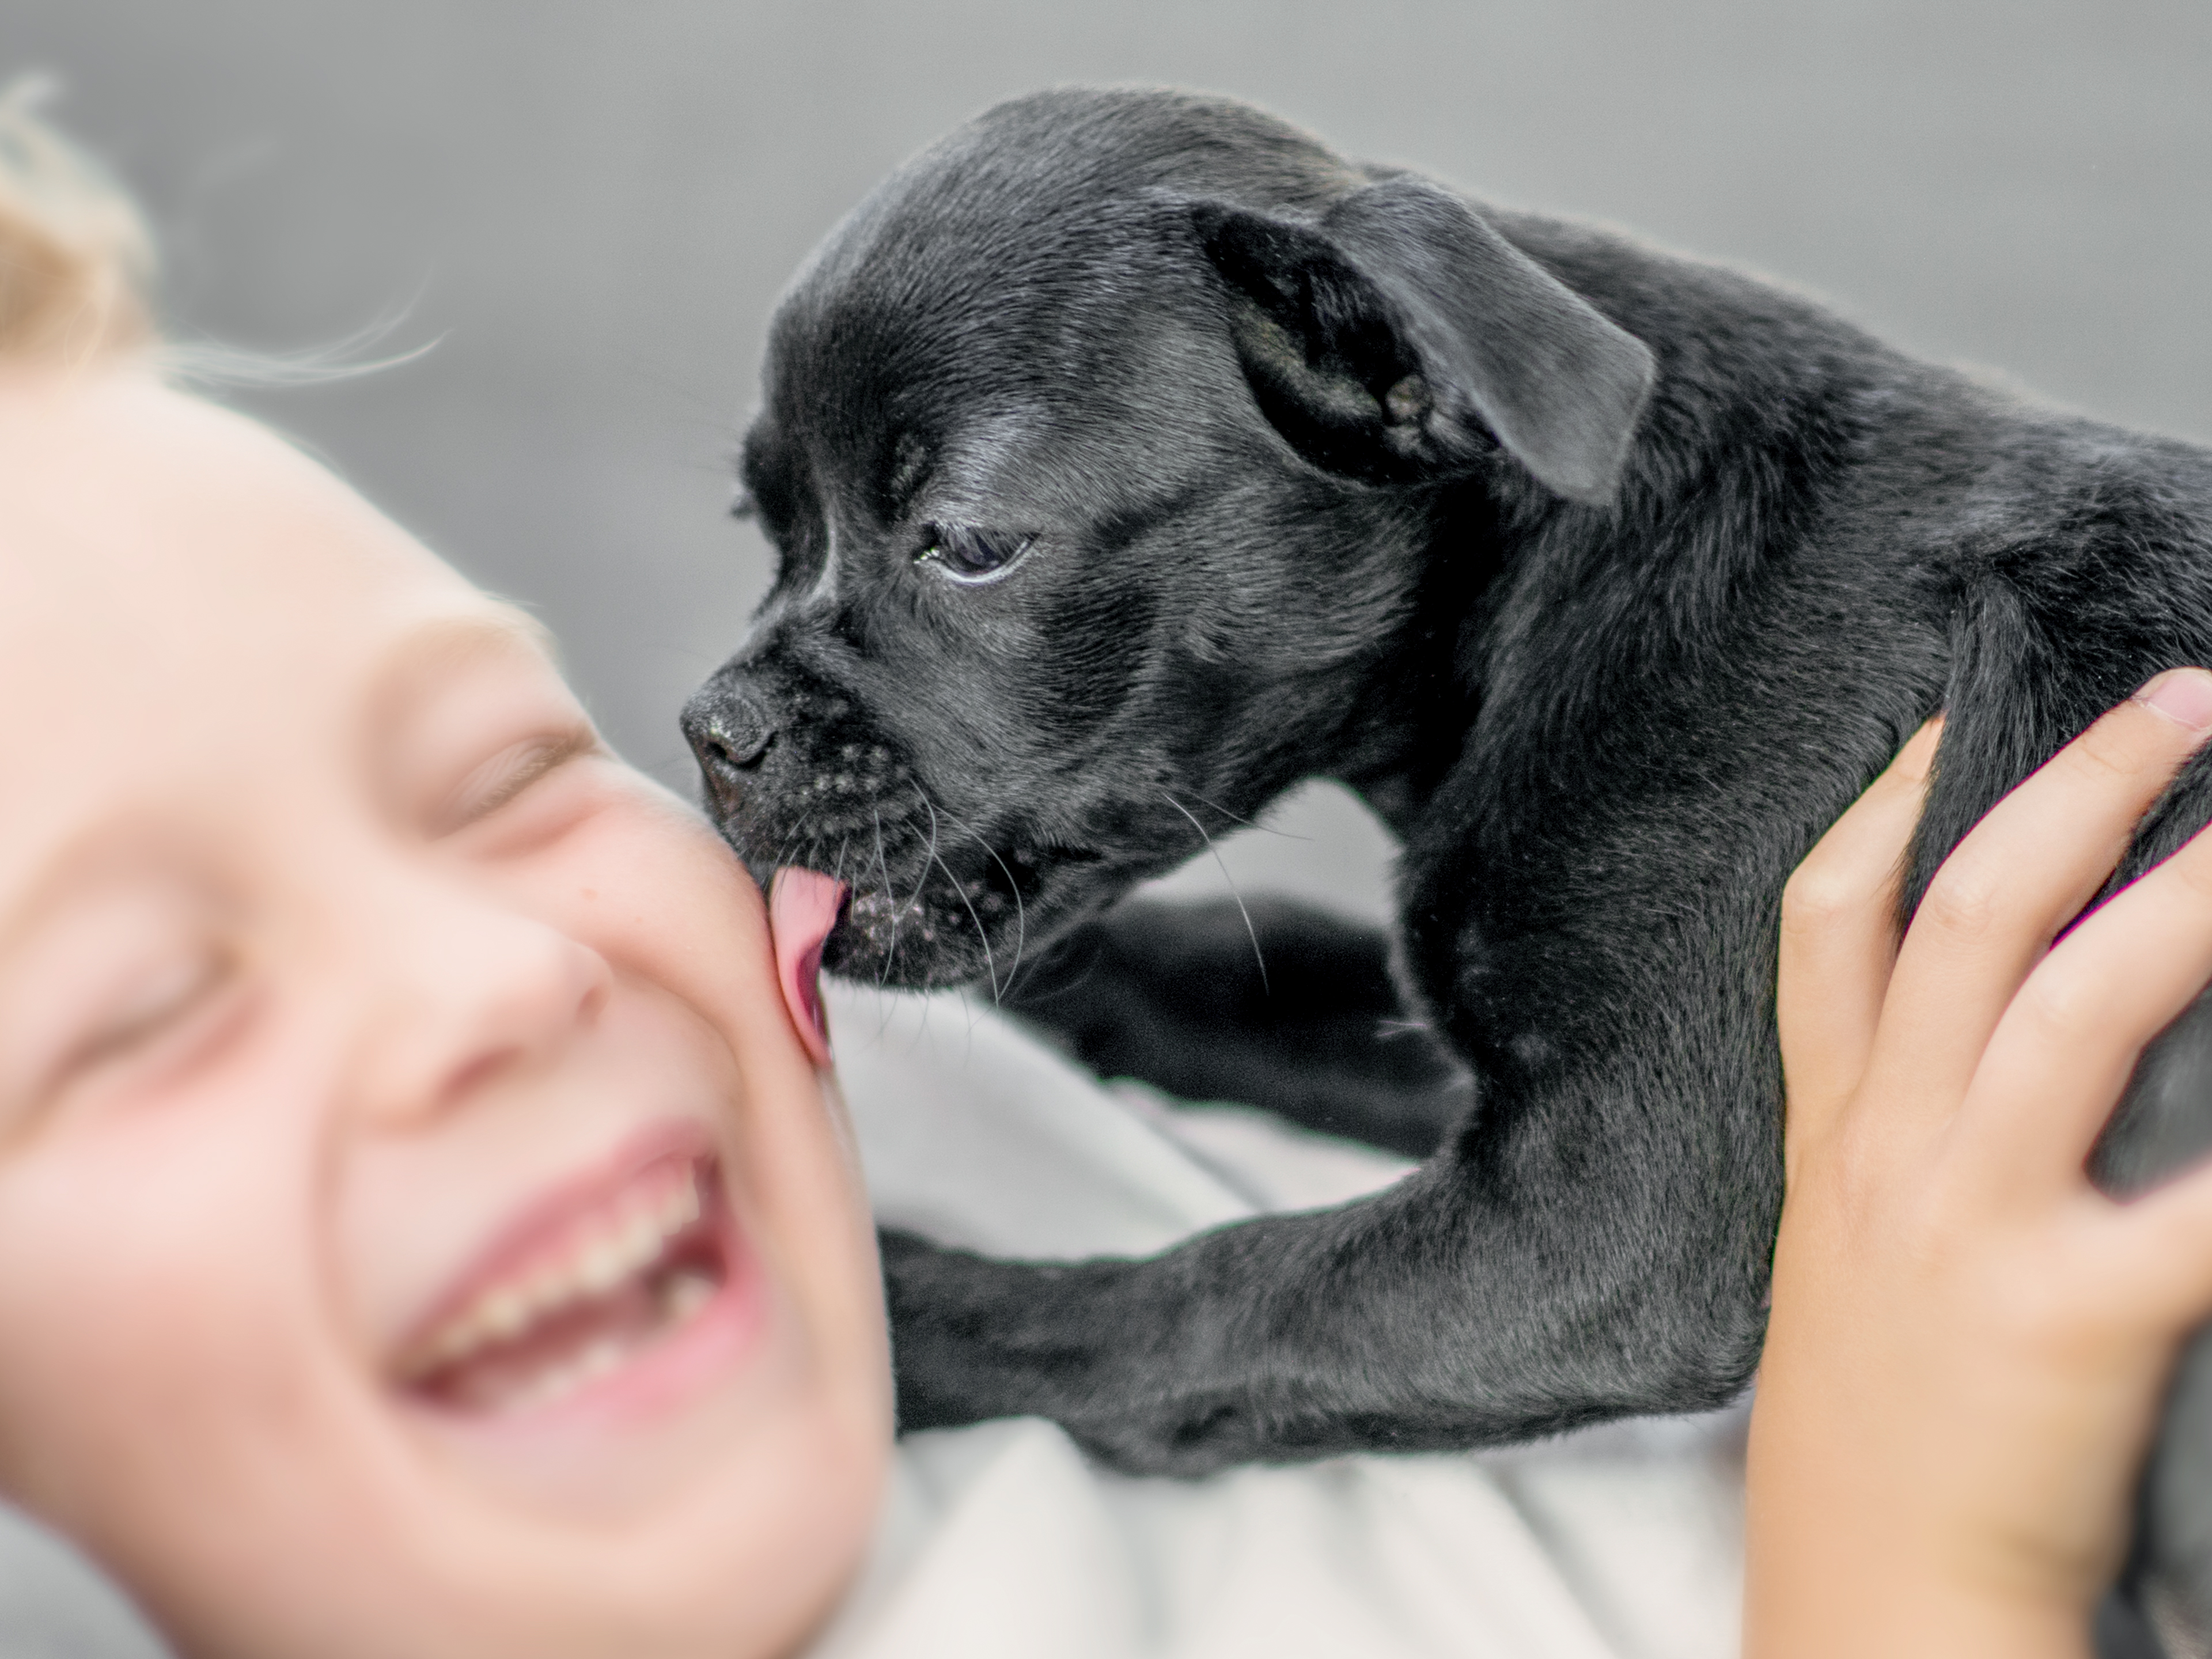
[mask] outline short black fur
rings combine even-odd
[[[1249,108],[1179,94],[1066,91],[1009,103],[956,132],[880,186],[823,246],[778,310],[744,473],[782,563],[750,636],[686,712],[723,830],[756,867],[812,863],[854,890],[826,959],[835,971],[915,987],[981,981],[1097,1063],[1436,1154],[1401,1185],[1340,1210],[1254,1220],[1143,1261],[1007,1264],[886,1237],[902,1421],[909,1426],[1042,1412],[1126,1468],[1195,1473],[1235,1461],[1518,1439],[1628,1413],[1689,1411],[1733,1398],[1756,1364],[1781,1175],[1772,990],[1778,898],[1792,866],[1928,714],[1949,714],[1911,893],[1981,812],[2094,715],[2165,666],[2212,659],[2212,454],[2028,405],[1892,350],[1790,293],[1577,225],[1480,208],[1412,173],[1356,166]],[[1359,790],[1404,841],[1395,945],[1283,910],[1253,915],[1273,994],[1257,995],[1245,919],[1105,907],[1315,774]],[[2212,1611],[2212,1357],[2186,1370],[2147,1547],[2172,1607]],[[2203,1148],[2209,1016],[2189,1016],[2151,1057],[2101,1156],[2114,1182],[2145,1181]],[[2212,765],[2176,784],[2123,872],[2136,872],[2212,816]],[[988,551],[956,569],[931,550],[950,526]]]

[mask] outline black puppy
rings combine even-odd
[[[1791,294],[1575,225],[1483,210],[1416,174],[1354,165],[1252,109],[1172,93],[1054,92],[994,109],[893,176],[817,252],[777,312],[744,477],[782,562],[750,635],[685,714],[723,830],[755,866],[805,862],[852,884],[828,966],[906,986],[987,979],[1105,1063],[1425,1149],[1460,1118],[1420,1172],[1364,1203],[1226,1228],[1151,1260],[1047,1266],[1001,1263],[886,1238],[903,1421],[909,1426],[1036,1411],[1125,1467],[1170,1472],[1364,1448],[1461,1446],[1729,1400],[1753,1369],[1781,1181],[1772,988],[1778,896],[1791,866],[1926,715],[1950,714],[1909,892],[2005,789],[2159,668],[2212,659],[2212,454],[2025,406],[1883,347]],[[1376,1030],[1392,1006],[1381,940],[1291,912],[1255,915],[1269,995],[1241,918],[1102,909],[1298,780],[1320,773],[1353,786],[1401,836],[1400,987],[1447,1054]],[[2145,1180],[2200,1136],[2195,1052],[2169,1042],[2115,1131],[2112,1168]],[[2212,815],[2212,763],[2197,763],[2146,826],[2124,873],[2136,872]]]

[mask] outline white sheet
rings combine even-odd
[[[1533,1447],[1468,1455],[1341,1458],[1309,1466],[1244,1468],[1200,1481],[1133,1480],[1091,1466],[1058,1429],[1032,1419],[920,1435],[903,1442],[868,1573],[811,1659],[1289,1659],[1512,1656],[1521,1659],[1724,1659],[1738,1647],[1742,1410],[1706,1417],[1613,1425]],[[1008,1024],[956,998],[896,999],[840,987],[829,991],[839,1065],[881,1218],[994,1253],[1036,1256],[1152,1251],[1194,1230],[1272,1210],[1337,1201],[1391,1180],[1407,1166],[1376,1152],[1300,1133],[1237,1108],[1179,1108],[1132,1085],[1103,1086]]]

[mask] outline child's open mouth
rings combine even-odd
[[[692,1325],[720,1295],[731,1276],[731,1243],[717,1159],[709,1152],[660,1157],[549,1227],[533,1230],[518,1248],[501,1250],[444,1313],[404,1348],[395,1370],[401,1385],[431,1404],[471,1413],[503,1414],[535,1411],[576,1395]]]

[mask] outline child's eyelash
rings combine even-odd
[[[223,976],[228,959],[211,952],[177,964],[146,987],[64,1058],[63,1071],[80,1072],[127,1054],[158,1035],[200,1001]]]
[[[440,833],[450,833],[485,817],[508,803],[547,774],[572,759],[599,748],[597,734],[586,727],[567,732],[531,738],[501,751],[471,774],[435,827]]]

